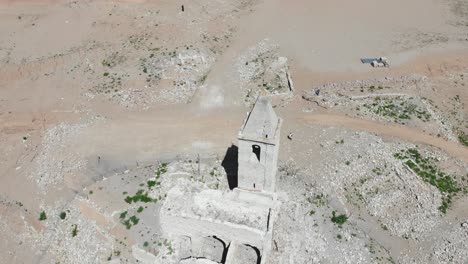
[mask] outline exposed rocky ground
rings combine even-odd
[[[318,262],[325,261],[339,251],[340,263],[372,263],[376,262],[389,263],[412,263],[404,245],[415,248],[422,246],[441,230],[445,230],[447,223],[444,219],[446,212],[443,203],[448,194],[440,185],[433,185],[419,175],[398,156],[401,151],[414,150],[429,159],[435,168],[443,167],[457,185],[454,197],[448,205],[450,209],[454,201],[461,199],[465,201],[468,191],[466,179],[467,165],[456,160],[449,160],[440,152],[411,145],[394,142],[385,142],[381,139],[369,134],[330,129],[322,130],[311,128],[306,136],[313,135],[313,139],[308,140],[301,135],[296,135],[297,140],[305,141],[312,146],[310,150],[300,155],[310,156],[312,161],[309,166],[301,168],[291,161],[281,167],[280,185],[289,198],[279,222],[277,235],[274,239],[279,252],[276,256],[276,263],[284,263],[288,258],[295,262]],[[428,262],[450,261],[441,257],[437,252],[445,250],[442,244],[424,252],[429,255]],[[344,224],[334,224],[333,213],[346,216]],[[315,160],[316,154],[325,159]],[[368,227],[369,222],[377,227]],[[464,221],[460,219],[458,225],[462,225]],[[311,236],[303,236],[304,232]]]
[[[175,263],[186,254],[184,241],[164,233],[158,217],[169,191],[179,183],[198,191],[216,190],[228,192],[235,164],[223,162],[235,149],[238,130],[247,111],[258,95],[269,95],[277,113],[284,121],[276,186],[281,208],[275,222],[270,255],[265,263],[468,263],[468,217],[468,109],[467,2],[463,1],[398,0],[377,6],[371,1],[264,1],[134,1],[22,1],[0,0],[0,123],[0,263]],[[375,69],[359,63],[360,57],[388,55],[391,68]],[[400,15],[398,20],[381,19],[381,10]],[[180,263],[209,263],[203,259],[188,258]],[[368,7],[370,15],[354,17]]]
[[[341,83],[332,83],[316,87],[304,94],[303,98],[323,108],[336,109],[341,112],[346,112],[354,116],[384,122],[401,124],[422,129],[433,135],[452,141],[457,141],[466,145],[467,124],[466,111],[463,111],[465,103],[461,101],[459,94],[445,94],[440,97],[434,97],[433,92],[447,85],[453,85],[461,88],[467,85],[466,72],[447,73],[443,78],[430,79],[426,76],[419,76],[415,75],[396,77],[387,77],[380,79],[363,80]]]
[[[241,55],[240,55],[236,64],[239,76],[241,86],[245,95],[245,102],[251,105],[263,90],[274,95],[292,95],[293,91],[293,85],[291,80],[287,58],[278,56],[278,46],[274,44],[269,40],[265,39]]]

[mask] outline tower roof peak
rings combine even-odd
[[[244,139],[267,142],[272,141],[275,139],[278,126],[280,121],[273,109],[271,104],[267,97],[260,96],[257,99],[253,107],[243,125],[239,134],[239,137]]]

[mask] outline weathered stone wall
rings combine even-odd
[[[177,186],[170,190],[160,214],[162,229],[166,232],[174,235],[196,237],[201,237],[216,236],[226,241],[230,241],[234,238],[241,243],[249,244],[261,248],[265,235],[268,231],[268,223],[272,224],[271,215],[271,208],[275,208],[275,202],[272,197],[264,196],[260,194],[250,193],[238,190],[231,192],[223,192],[215,190],[201,190],[192,186],[190,182],[181,181]]]
[[[279,129],[277,130],[276,145],[247,140],[239,139],[239,156],[238,160],[239,164],[238,177],[238,187],[242,189],[253,190],[264,190],[270,192],[274,192],[275,188],[275,180],[277,168],[277,163],[279,148]],[[258,145],[260,148],[260,160],[258,160],[256,155],[252,150],[252,145]]]
[[[243,189],[252,190],[263,190],[265,187],[265,180],[267,168],[268,158],[268,154],[267,145],[263,143],[244,140],[239,140],[239,154],[238,187]],[[257,158],[255,154],[252,150],[252,146],[257,145],[260,147],[260,162]]]
[[[232,241],[230,245],[225,264],[257,264],[261,256],[259,256],[260,252],[255,250],[252,246],[249,246],[244,244],[240,244],[236,241]]]

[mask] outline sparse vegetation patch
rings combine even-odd
[[[389,98],[383,98],[377,95],[372,103],[366,103],[362,106],[366,109],[378,115],[389,118],[393,119],[394,122],[399,123],[404,123],[408,120],[415,118],[417,118],[424,122],[428,122],[430,120],[431,116],[426,110],[414,103],[409,100],[405,100],[401,97]]]
[[[120,52],[113,52],[113,53],[109,55],[109,56],[102,60],[101,64],[105,67],[107,67],[112,68],[125,61],[127,59],[122,55],[118,53]]]
[[[120,214],[120,220],[123,225],[128,229],[132,229],[130,228],[138,224],[140,220],[137,216],[134,215],[128,218],[128,219],[126,218],[127,214],[127,211],[126,211]]]
[[[317,194],[317,195],[310,197],[307,198],[307,201],[312,204],[316,206],[318,208],[326,205],[327,204],[327,200],[324,194]]]
[[[146,192],[143,190],[138,190],[136,194],[133,196],[128,196],[125,198],[125,202],[126,202],[129,204],[140,202],[146,203],[158,201],[148,196],[148,192]]]
[[[103,75],[103,82],[95,86],[94,85],[93,91],[98,93],[109,94],[117,92],[121,89],[123,80],[125,77],[129,77],[129,75],[127,74],[120,74],[116,73],[104,72]]]
[[[440,212],[446,213],[452,201],[453,196],[462,190],[461,189],[456,181],[449,175],[439,169],[436,164],[436,160],[432,158],[426,158],[421,155],[417,149],[411,148],[413,149],[402,150],[398,153],[394,153],[394,157],[403,161],[408,167],[418,175],[425,181],[434,186],[443,194],[442,204],[439,208]]]
[[[461,144],[468,147],[468,134],[460,130],[459,132],[458,130],[458,139]]]
[[[168,164],[166,163],[161,163],[156,169],[154,173],[156,180],[149,180],[145,183],[138,184],[141,187],[147,186],[147,189],[140,189],[132,196],[126,194],[129,192],[123,192],[123,195],[127,195],[124,200],[127,204],[148,203],[156,203],[158,200],[158,198],[151,198],[148,193],[153,190],[153,188],[159,187],[162,184],[159,180],[163,174],[167,172],[167,168]],[[123,211],[119,216],[120,222],[128,229],[135,225],[139,223],[140,219],[135,215],[129,216],[128,211]],[[142,213],[146,207],[139,206],[133,210],[133,212]],[[161,196],[158,197],[161,199]]]
[[[156,170],[155,173],[156,178],[159,179],[161,175],[162,175],[167,172],[167,165],[169,164],[165,163],[161,163]]]

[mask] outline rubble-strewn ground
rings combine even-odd
[[[245,114],[258,95],[268,95],[283,122],[277,188],[282,206],[275,223],[269,263],[468,263],[468,256],[468,49],[468,2],[461,0],[398,0],[378,3],[374,0],[341,1],[219,0],[172,1],[128,0],[117,1],[99,0],[70,1],[60,0],[0,0],[0,197],[0,263],[176,263],[184,242],[163,233],[159,224],[159,211],[170,189],[181,182],[197,189],[229,190],[226,173],[232,175],[235,165],[223,162],[225,155],[231,155]],[[390,60],[391,68],[372,68],[358,59],[385,56]]]
[[[278,250],[274,259],[278,263],[284,263],[286,259],[292,258],[294,262],[318,262],[330,259],[338,249],[343,259],[338,262],[349,263],[398,262],[409,263],[410,249],[417,249],[446,229],[447,220],[441,206],[446,194],[425,181],[395,155],[403,150],[416,149],[423,156],[433,158],[434,165],[448,173],[461,189],[451,203],[465,202],[468,191],[466,177],[467,165],[456,160],[449,159],[437,150],[400,142],[385,142],[380,138],[366,132],[355,132],[333,128],[326,129],[311,127],[303,134],[296,135],[295,139],[308,146],[308,151],[295,154],[309,160],[309,164],[300,167],[291,160],[280,167],[280,190],[288,194],[289,198],[279,222],[275,239]],[[334,225],[331,219],[334,212],[348,216],[346,223],[341,226]],[[426,248],[422,256],[434,254],[443,249],[441,245],[430,249]],[[435,263],[449,260],[433,256],[426,261]],[[458,219],[456,225],[462,225],[464,220]],[[448,212],[453,208],[453,204],[449,204]],[[329,253],[330,248],[336,251]],[[310,259],[303,259],[307,255]]]

